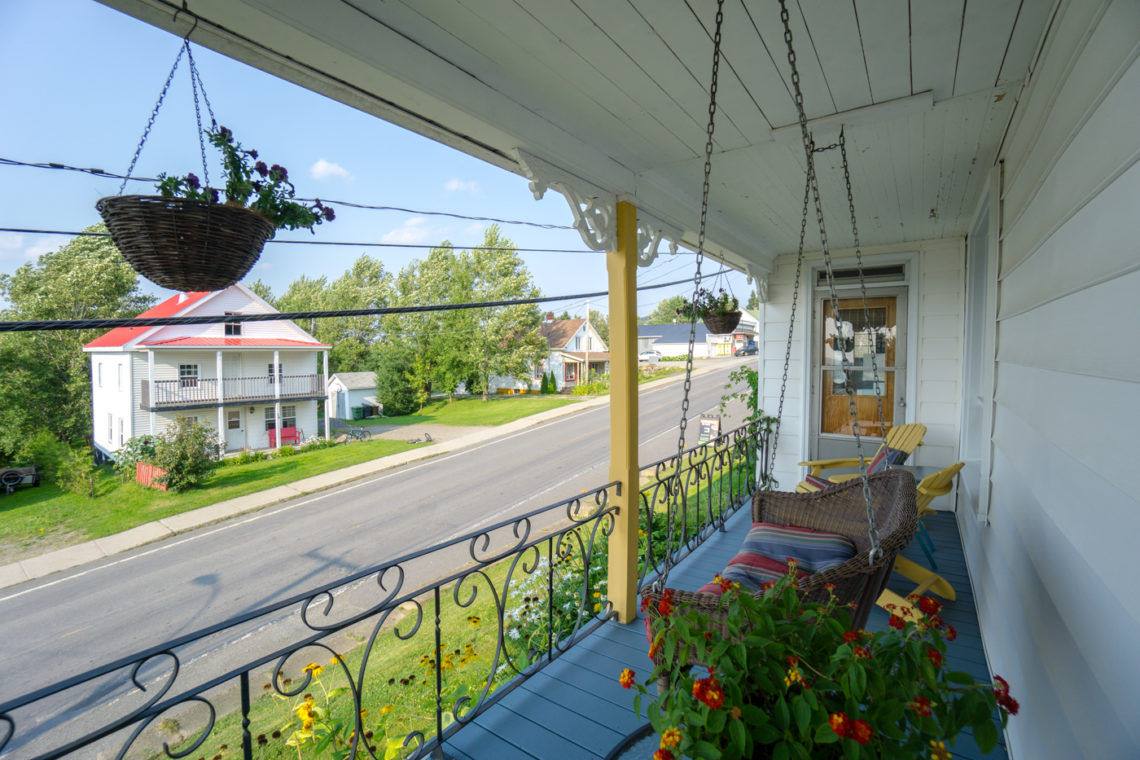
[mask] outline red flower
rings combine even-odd
[[[761,592],[766,592],[775,586],[775,581],[766,581],[761,584],[760,589]]]
[[[652,659],[654,659],[661,647],[662,638],[660,635],[655,638],[648,651],[648,656]]]
[[[835,590],[836,586],[834,583],[829,583],[824,584],[823,588],[828,591],[832,591]]]
[[[1007,681],[1002,676],[995,676],[995,681],[998,683],[992,688],[996,696],[1002,696],[1000,695],[1008,696],[1010,691],[1010,687]]]
[[[634,671],[630,669],[626,668],[622,672],[619,678],[619,681],[623,688],[628,689],[632,687],[635,677]]]
[[[650,599],[648,595],[643,594],[641,598],[640,605],[640,610],[642,613],[646,612],[650,604]]]
[[[841,737],[846,738],[852,736],[853,727],[851,721],[845,713],[841,712],[831,714],[829,718],[829,723],[834,733]]]
[[[675,590],[666,588],[663,593],[662,597],[658,604],[658,610],[662,615],[667,616],[671,614],[675,608],[672,600]]]
[[[675,760],[675,757],[671,750],[663,747],[654,752],[653,760]]]
[[[946,627],[945,636],[947,641],[954,641],[957,637],[957,633],[955,628],[947,623]]]
[[[852,737],[859,744],[864,745],[870,742],[873,736],[873,730],[867,721],[860,719],[855,721],[852,730]]]
[[[714,709],[720,708],[723,704],[724,700],[724,694],[719,684],[714,677],[703,679],[699,679],[694,682],[693,691],[694,697],[705,704]]]
[[[921,695],[908,705],[921,717],[930,717],[932,714],[931,706],[932,704],[926,696]]]
[[[918,605],[919,609],[924,613],[928,615],[934,615],[939,613],[942,605],[936,600],[930,597],[923,597],[919,600]]]
[[[844,642],[848,643],[852,643],[860,640],[861,636],[858,632],[853,630],[851,631],[845,631],[843,634],[843,638]]]
[[[888,624],[892,627],[900,630],[905,627],[905,622],[902,617],[892,614],[889,619]]]
[[[871,649],[869,646],[864,646],[855,648],[855,653],[857,657],[867,659],[872,659],[873,657]]]
[[[1019,709],[1019,705],[1018,701],[1010,696],[1010,688],[1008,682],[1003,678],[999,676],[995,676],[995,681],[998,683],[992,688],[997,702],[1000,707],[1011,715],[1016,715]]]
[[[943,654],[936,649],[932,648],[928,648],[926,654],[936,669],[941,667],[943,660]]]

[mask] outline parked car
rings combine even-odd
[[[645,362],[651,364],[656,364],[660,362],[661,353],[655,350],[648,350],[640,353],[638,357],[638,362]]]
[[[758,348],[755,342],[750,341],[747,345],[735,350],[734,355],[735,357],[754,355],[758,354]]]

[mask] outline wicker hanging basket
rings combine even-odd
[[[134,270],[159,286],[177,291],[212,291],[228,287],[242,278],[258,259],[264,244],[275,234],[275,227],[268,219],[249,209],[175,197],[126,195],[101,198],[96,205],[116,246]]]
[[[701,319],[711,334],[724,334],[733,332],[741,320],[742,313],[740,310],[721,314],[706,314]]]

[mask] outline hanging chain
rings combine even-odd
[[[885,418],[876,357],[878,344],[879,327],[872,327],[858,231],[846,148],[845,129],[841,127],[838,146],[841,153],[857,266],[861,293],[865,328],[872,343],[870,352],[873,384],[875,394],[879,426],[885,442],[886,430]],[[885,389],[885,366],[884,369],[884,382],[883,389]]]
[[[690,325],[679,429],[676,471],[672,477],[672,484],[667,495],[670,500],[666,513],[667,526],[662,571],[651,586],[658,593],[664,590],[672,563],[672,547],[675,525],[672,507],[675,502],[685,503],[681,500],[683,482],[681,474],[692,382],[693,357],[695,346],[696,316],[695,311],[690,314]],[[696,302],[702,279],[701,268],[704,256],[710,189],[710,181],[718,83],[724,0],[718,0],[713,41],[713,58],[710,82],[700,220],[699,227],[693,302]]]
[[[203,172],[203,186],[208,188],[210,184],[205,147],[205,134],[203,130],[201,112],[199,102],[199,81],[195,75],[196,69],[188,40],[184,40],[184,46],[187,54],[190,71],[191,86],[197,125],[197,131],[200,148]]]
[[[788,335],[785,347],[785,355],[776,421],[772,436],[772,444],[769,450],[769,460],[768,471],[770,479],[775,471],[776,456],[789,371],[791,350],[793,339],[803,265],[810,190],[810,180],[806,180],[801,220],[801,224],[789,324]]]
[[[206,106],[207,112],[210,118],[211,129],[216,129],[217,122],[201,76],[198,69],[191,50],[187,43],[187,54],[192,80],[201,92],[203,100]]]
[[[119,195],[123,194],[128,180],[132,175],[142,149],[148,137],[157,115],[161,107],[186,48],[185,44],[180,50],[168,75],[152,112],[145,127],[128,169],[125,173],[123,181],[119,189]]]
[[[829,290],[829,298],[837,336],[841,337],[837,293],[814,161],[815,146],[808,129],[795,53],[793,45],[786,0],[779,0],[788,60],[791,70],[791,78],[807,166],[808,183],[813,197],[820,232],[821,244]],[[844,374],[844,383],[848,398],[848,408],[860,463],[860,476],[868,523],[868,535],[870,542],[869,561],[873,564],[882,553],[880,535],[875,521],[873,501],[868,480],[866,462],[863,451],[856,399],[852,379],[852,365],[845,352],[841,350],[841,364]]]

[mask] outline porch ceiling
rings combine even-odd
[[[629,199],[685,242],[696,241],[715,0],[190,0],[189,9],[201,18],[191,40],[525,176],[552,165],[580,193]],[[1054,5],[1053,0],[1012,0],[913,2],[906,0],[788,0],[805,104],[818,144],[829,144],[846,122],[860,236],[866,246],[963,235],[1018,93]],[[712,252],[738,267],[764,271],[775,255],[796,250],[804,178],[803,158],[776,0],[726,0],[709,235]],[[843,178],[836,150],[817,157],[832,246],[851,245]],[[100,0],[182,36],[194,21],[170,0]]]

